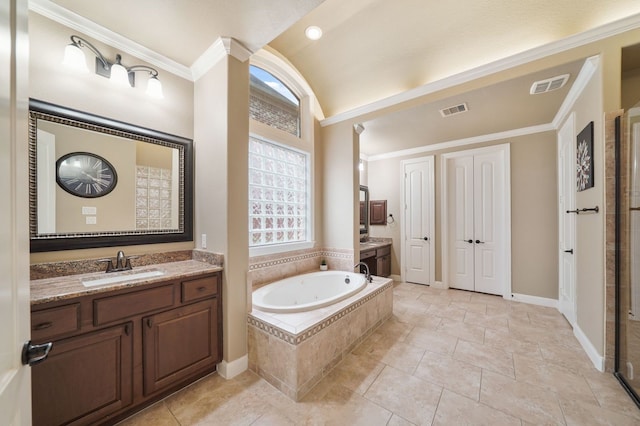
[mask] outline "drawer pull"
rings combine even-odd
[[[148,328],[152,328],[153,324],[153,322],[151,318],[147,318],[147,321],[146,321]]]
[[[50,322],[45,322],[38,324],[33,327],[33,330],[41,330],[49,328],[53,325],[53,323],[49,321]]]
[[[202,292],[206,290],[207,288],[205,286],[201,286],[197,288],[197,290],[198,292]]]

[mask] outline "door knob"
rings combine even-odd
[[[53,345],[52,341],[48,343],[37,345],[32,345],[30,340],[24,344],[22,352],[22,364],[32,366],[44,361],[47,357]]]
[[[429,237],[426,236],[424,237],[423,238],[424,241],[429,241]]]
[[[475,243],[478,244],[484,244],[484,242],[479,240],[475,240]]]
[[[564,250],[565,253],[573,254],[573,249],[567,249],[569,250]]]

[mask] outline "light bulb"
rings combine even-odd
[[[63,61],[63,65],[78,72],[87,73],[89,72],[86,62],[86,58],[83,52],[77,44],[73,43],[66,46]]]
[[[129,82],[128,72],[124,66],[119,63],[114,63],[111,67],[110,81],[118,86],[125,87],[131,87],[130,80]]]
[[[310,26],[305,29],[305,36],[311,40],[317,40],[321,38],[323,33],[321,28],[317,26]]]
[[[158,99],[162,99],[163,97],[162,85],[159,79],[155,76],[151,76],[148,81],[147,86],[146,94],[151,97]]]

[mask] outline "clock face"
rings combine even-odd
[[[105,159],[95,154],[83,152],[75,152],[62,156],[56,163],[56,181],[64,190],[73,195],[85,198],[94,198],[103,196],[111,192],[115,187],[117,183],[117,175],[113,166]]]

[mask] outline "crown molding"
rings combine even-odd
[[[483,135],[476,136],[468,138],[450,141],[413,148],[375,155],[368,156],[368,161],[370,162],[400,157],[410,156],[418,154],[450,149],[458,147],[493,141],[503,140],[511,138],[556,130],[556,128],[552,123],[544,124],[506,131]]]
[[[577,100],[595,73],[599,66],[600,62],[600,56],[596,55],[586,59],[577,77],[555,116],[551,124],[557,129],[559,129],[561,125],[569,114],[570,114]]]
[[[510,56],[424,85],[332,116],[321,121],[320,125],[324,127],[349,120],[354,120],[366,114],[373,113],[383,109],[465,83],[499,72],[575,48],[605,39],[622,33],[640,28],[640,13],[593,29]]]
[[[196,81],[204,75],[215,65],[224,58],[228,56],[231,56],[242,62],[246,61],[251,57],[252,52],[239,42],[231,37],[219,37],[194,63],[191,68],[194,81]]]
[[[193,76],[193,80],[196,81],[202,77],[209,70],[216,64],[227,56],[227,50],[223,42],[222,38],[218,38],[191,66],[191,71]]]
[[[64,8],[48,0],[29,0],[29,9],[32,11],[101,42],[137,58],[154,66],[181,77],[192,81],[192,74],[189,68],[169,58],[139,44]]]

